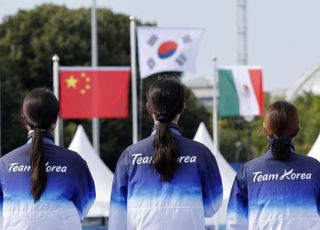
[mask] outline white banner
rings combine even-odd
[[[202,35],[204,31],[203,29],[164,28],[154,27],[137,27],[138,52],[139,58],[140,77],[145,78],[156,73],[173,71],[182,72],[189,72],[194,73],[196,69],[196,59]]]

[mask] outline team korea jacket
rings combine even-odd
[[[293,150],[285,161],[275,160],[269,150],[266,154],[246,163],[242,169],[238,172],[233,185],[228,206],[228,218],[227,229],[232,230],[240,230],[244,229],[257,230],[263,229],[264,230],[299,230],[303,229],[314,230],[320,229],[320,163],[315,159],[309,157],[298,155]]]
[[[94,183],[86,163],[77,153],[54,145],[50,138],[44,138],[45,166],[47,174],[47,183],[44,191],[41,196],[39,201],[35,203],[30,191],[31,181],[31,171],[29,155],[31,144],[28,143],[3,156],[0,160],[0,206],[2,221],[0,228],[8,230],[81,230],[80,218],[84,217],[95,199],[95,190]]]
[[[175,128],[170,128],[177,144],[179,153],[178,162],[178,167],[175,172],[173,178],[169,181],[165,181],[161,180],[160,176],[152,164],[153,142],[154,136],[153,134],[149,137],[127,148],[119,158],[114,178],[111,198],[109,227],[110,230],[143,230],[147,229],[158,230],[201,230],[205,229],[204,217],[211,217],[219,208],[222,201],[222,192],[223,192],[219,170],[214,155],[203,145],[199,143],[181,136],[180,132]]]

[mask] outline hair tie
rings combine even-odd
[[[271,135],[270,137],[269,135],[269,141],[271,144],[274,143],[280,143],[289,144],[290,146],[291,142],[291,138],[289,137],[279,137],[275,135]]]
[[[291,138],[289,137],[279,137],[275,135],[271,135],[270,137],[269,135],[269,147],[271,151],[271,153],[274,157],[274,158],[278,160],[282,160],[286,159],[289,155],[291,150],[292,145],[291,142]]]
[[[155,115],[155,119],[160,122],[169,122],[171,121],[170,117],[171,119],[171,115],[170,113],[165,111],[166,112],[155,112],[154,115]]]

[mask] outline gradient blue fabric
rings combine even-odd
[[[181,136],[177,129],[171,129],[179,150],[178,167],[170,181],[165,181],[161,180],[160,176],[152,164],[153,143],[154,135],[151,136],[127,148],[122,154],[118,161],[116,169],[113,183],[110,208],[109,229],[112,230],[154,229],[169,230],[197,230],[205,228],[204,217],[212,216],[220,207],[222,200],[222,194],[223,190],[219,170],[214,155],[203,145],[199,143]]]
[[[92,177],[85,161],[75,152],[53,145],[49,139],[44,140],[45,166],[47,173],[47,185],[38,202],[34,203],[30,190],[31,184],[31,168],[29,162],[29,153],[31,144],[24,145],[7,154],[0,159],[0,179],[1,183],[0,190],[0,201],[2,221],[2,229],[19,230],[41,230],[45,229],[50,230],[81,230],[81,224],[80,219],[85,216],[95,199],[95,189]]]
[[[233,185],[228,206],[228,214],[227,229],[231,230],[252,229],[282,230],[287,229],[294,230],[309,229],[307,230],[320,229],[320,163],[315,159],[297,154],[292,150],[286,160],[275,160],[269,149],[266,154],[246,163],[238,172]]]

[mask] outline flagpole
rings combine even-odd
[[[217,56],[213,56],[212,61],[213,59],[213,133],[214,151],[214,155],[218,153],[219,149],[218,130],[218,104],[217,100],[218,96],[218,90],[217,63]],[[214,222],[215,228],[213,229],[219,229],[219,217],[217,212],[214,217]]]
[[[139,101],[138,106],[139,104],[138,119],[138,140],[141,140],[142,138],[142,127],[143,121],[142,123],[143,115],[143,105],[144,107],[143,102],[143,80],[141,77],[139,80],[139,86],[140,84],[139,91],[140,91],[139,94]]]
[[[218,94],[218,82],[217,73],[218,75],[217,68],[217,58],[215,55],[213,58],[214,69],[213,70],[213,131],[214,149],[214,150],[216,154],[219,150],[219,146],[218,129],[218,104],[217,100]]]
[[[137,67],[136,60],[136,33],[135,18],[132,16],[130,16],[130,37],[131,57],[131,72],[132,102],[132,133],[133,143],[136,143],[138,139],[138,130],[137,103],[137,78],[136,65]]]
[[[56,53],[52,58],[53,64],[53,88],[54,94],[58,101],[60,100],[59,97],[59,57]],[[60,118],[60,114],[57,118],[56,127],[54,130],[54,141],[55,145],[60,146],[60,124],[61,122]]]
[[[97,67],[98,63],[98,58],[97,39],[97,29],[96,10],[96,0],[93,0],[91,11],[91,61],[92,67]],[[95,151],[99,156],[100,154],[100,128],[99,119],[97,118],[93,118],[92,120],[93,146]]]

